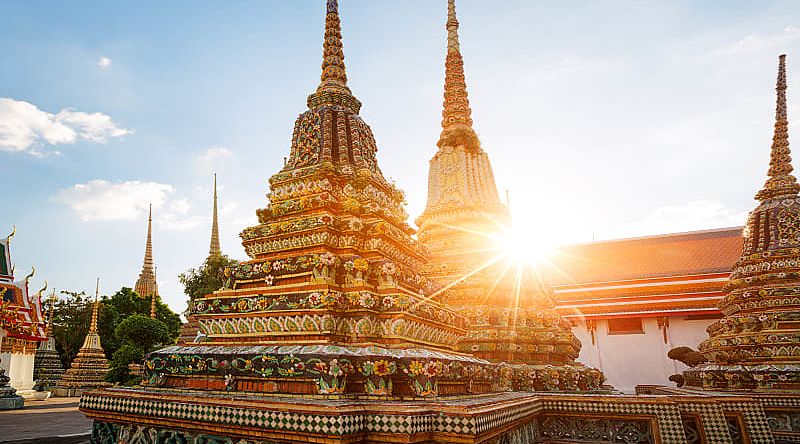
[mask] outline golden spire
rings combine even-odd
[[[145,253],[142,270],[135,284],[134,291],[140,296],[144,298],[152,295],[157,292],[157,285],[154,274],[153,267],[152,240],[152,205],[151,203],[149,210],[148,224],[147,233]]]
[[[347,79],[344,61],[344,57],[340,22],[340,18],[338,12],[338,0],[327,0],[327,8],[325,22],[325,28],[323,50],[323,57],[321,81],[317,89],[317,93],[326,92],[333,92],[350,94],[350,90],[347,86]]]
[[[463,64],[458,35],[459,23],[456,16],[455,5],[455,0],[448,0],[448,18],[446,24],[448,35],[444,98],[444,104],[442,125],[445,129],[452,125],[462,124],[471,127],[472,123]]]
[[[96,282],[96,290],[95,301],[93,305],[92,317],[89,330],[89,334],[93,334],[97,333],[98,312],[99,306],[99,276]]]
[[[342,40],[340,19],[337,0],[327,0],[323,49],[322,71],[319,84],[315,93],[310,95],[307,102],[310,109],[324,105],[344,106],[357,114],[362,104],[352,94],[347,85],[347,79]]]
[[[786,77],[785,61],[786,55],[779,55],[779,66],[776,89],[777,95],[776,114],[775,119],[773,140],[771,150],[770,167],[768,171],[768,178],[763,188],[756,194],[755,198],[761,201],[777,197],[790,196],[796,196],[800,190],[800,185],[792,174],[791,155],[788,137],[788,123],[786,97],[787,84]]]
[[[213,202],[212,221],[212,228],[210,245],[209,258],[221,256],[221,252],[218,228],[218,217],[217,194],[217,178],[215,173],[214,176]]]

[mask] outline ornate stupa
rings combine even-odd
[[[71,365],[63,375],[61,380],[56,386],[54,392],[55,396],[79,396],[86,391],[111,385],[103,380],[109,369],[109,365],[102,347],[100,337],[97,331],[97,327],[99,304],[99,280],[98,278],[95,300],[92,306],[92,316],[88,332],[83,344]]]
[[[142,298],[148,298],[158,292],[155,276],[152,248],[152,205],[150,205],[148,219],[146,244],[142,270],[139,275],[134,287],[134,291]]]
[[[571,325],[554,311],[554,301],[527,266],[515,263],[515,258],[507,257],[500,246],[510,233],[511,219],[507,208],[499,199],[488,154],[482,148],[473,126],[458,35],[459,23],[456,16],[455,0],[449,0],[446,27],[448,31],[442,128],[437,152],[430,162],[427,207],[416,223],[420,226],[419,239],[430,249],[432,260],[425,274],[448,287],[448,305],[468,318],[469,324],[466,335],[458,341],[458,349],[492,361],[530,365],[514,367],[519,372],[517,388],[533,388],[541,390],[579,390],[595,384],[603,378],[599,372],[575,363],[581,345],[571,330]]]
[[[708,327],[709,338],[701,343],[699,351],[709,360],[684,372],[685,385],[710,389],[800,389],[800,264],[800,186],[792,172],[788,133],[786,94],[787,86],[785,64],[785,55],[780,55],[777,83],[777,104],[768,176],[765,186],[754,196],[760,203],[748,216],[744,233],[744,245],[742,255],[735,265],[725,290],[726,294],[719,306],[725,317]]]
[[[34,366],[34,381],[44,390],[50,390],[55,387],[60,380],[65,371],[58,353],[55,346],[55,339],[52,334],[53,311],[56,299],[55,289],[49,300],[49,306],[47,322],[45,333],[47,340],[40,343],[39,347],[36,351]]]
[[[192,301],[191,311],[206,338],[204,343],[171,347],[152,353],[145,363],[150,384],[168,387],[197,387],[291,394],[434,396],[440,392],[461,393],[492,390],[489,363],[455,351],[455,343],[464,333],[464,319],[431,297],[438,287],[420,273],[427,260],[427,252],[412,236],[415,232],[406,222],[403,193],[384,178],[377,164],[377,147],[370,128],[359,115],[361,104],[347,86],[337,1],[327,2],[321,81],[315,92],[307,98],[308,109],[296,120],[289,158],[282,170],[270,178],[269,206],[256,212],[260,223],[241,232],[242,243],[251,260],[229,270],[229,279],[225,289]],[[455,368],[475,374],[470,380],[458,376]]]

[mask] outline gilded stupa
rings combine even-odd
[[[149,210],[146,241],[145,252],[142,269],[135,283],[134,290],[141,298],[148,298],[158,293],[157,284],[155,277],[152,244],[152,205],[150,205]]]
[[[221,251],[219,235],[218,218],[217,189],[217,179],[216,174],[214,174],[213,191],[212,225],[210,245],[209,250],[209,258],[214,258],[222,255]]]
[[[99,278],[96,290],[95,300],[92,305],[92,315],[88,332],[78,353],[72,362],[70,368],[66,370],[61,379],[55,387],[54,392],[55,396],[79,396],[85,392],[97,388],[111,386],[104,379],[109,369],[109,365],[103,349],[97,328],[99,305]]]
[[[446,27],[448,33],[442,127],[437,152],[430,162],[427,207],[418,220],[420,240],[430,249],[432,260],[426,275],[448,286],[448,305],[468,318],[469,324],[466,335],[458,341],[458,350],[497,362],[532,365],[528,367],[514,367],[520,374],[515,379],[517,388],[545,390],[578,390],[596,387],[603,377],[599,372],[575,363],[581,344],[572,332],[570,324],[555,312],[552,298],[527,266],[515,263],[515,258],[507,257],[502,250],[503,236],[510,236],[511,220],[508,209],[499,199],[490,162],[473,127],[458,33],[459,24],[455,9],[455,0],[449,0]]]
[[[800,389],[800,346],[798,342],[800,327],[800,195],[800,185],[793,174],[788,136],[785,55],[780,55],[776,88],[777,100],[773,139],[767,181],[755,197],[760,203],[749,215],[745,227],[743,252],[735,265],[725,290],[726,294],[719,307],[725,316],[708,327],[709,338],[700,344],[699,351],[709,360],[684,372],[685,385],[710,389]]]
[[[34,368],[34,372],[33,376],[36,383],[44,390],[50,390],[56,386],[61,379],[65,371],[58,353],[55,346],[55,339],[52,334],[53,312],[56,300],[55,289],[49,300],[49,305],[47,322],[45,330],[45,335],[48,339],[40,343],[35,355]]]
[[[242,243],[251,260],[229,270],[226,288],[190,302],[190,312],[206,339],[201,343],[184,343],[152,353],[145,363],[149,384],[170,387],[230,388],[291,394],[310,394],[434,396],[440,392],[461,393],[492,390],[488,362],[455,352],[456,340],[464,334],[464,319],[431,297],[439,287],[420,273],[427,260],[427,251],[412,236],[415,232],[406,222],[403,193],[384,178],[376,159],[377,147],[370,128],[359,115],[361,104],[347,86],[337,1],[327,2],[321,84],[307,99],[308,109],[296,119],[289,158],[282,170],[270,178],[269,205],[257,211],[259,224],[241,232]],[[458,377],[448,370],[454,366],[476,372],[471,381]]]

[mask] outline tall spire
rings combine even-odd
[[[779,65],[776,89],[777,95],[776,102],[776,110],[773,139],[771,151],[770,167],[768,171],[768,178],[763,188],[756,195],[756,199],[763,201],[774,197],[789,196],[797,195],[800,190],[800,186],[792,173],[791,156],[788,137],[788,122],[786,96],[787,87],[785,61],[786,55],[779,55]]]
[[[89,330],[89,334],[96,334],[97,332],[98,313],[99,305],[99,276],[96,281],[96,289],[95,300],[93,306],[92,316]]]
[[[357,114],[360,109],[361,103],[352,94],[347,85],[347,79],[342,41],[341,26],[337,0],[327,0],[323,49],[322,71],[319,84],[315,93],[308,96],[308,107],[312,108],[323,105],[330,105],[345,106]]]
[[[340,20],[337,0],[328,0],[325,22],[325,28],[323,50],[323,57],[321,81],[317,89],[317,93],[327,91],[345,93],[351,93],[347,85],[347,78],[344,60]]]
[[[142,270],[135,284],[134,291],[144,298],[152,295],[157,292],[157,285],[155,279],[153,265],[152,242],[152,204],[150,204],[149,210],[147,234],[145,253]]]
[[[448,18],[446,24],[448,35],[444,99],[444,104],[442,125],[445,129],[452,125],[461,124],[471,127],[472,123],[463,64],[458,35],[459,23],[456,16],[455,5],[455,0],[448,0]]]
[[[214,175],[213,201],[212,222],[211,240],[210,243],[209,258],[215,257],[219,257],[221,253],[218,228],[218,216],[217,193],[217,178],[215,173]]]

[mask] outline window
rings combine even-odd
[[[608,331],[608,335],[623,334],[644,334],[643,324],[641,318],[616,318],[616,319],[607,319]]]

